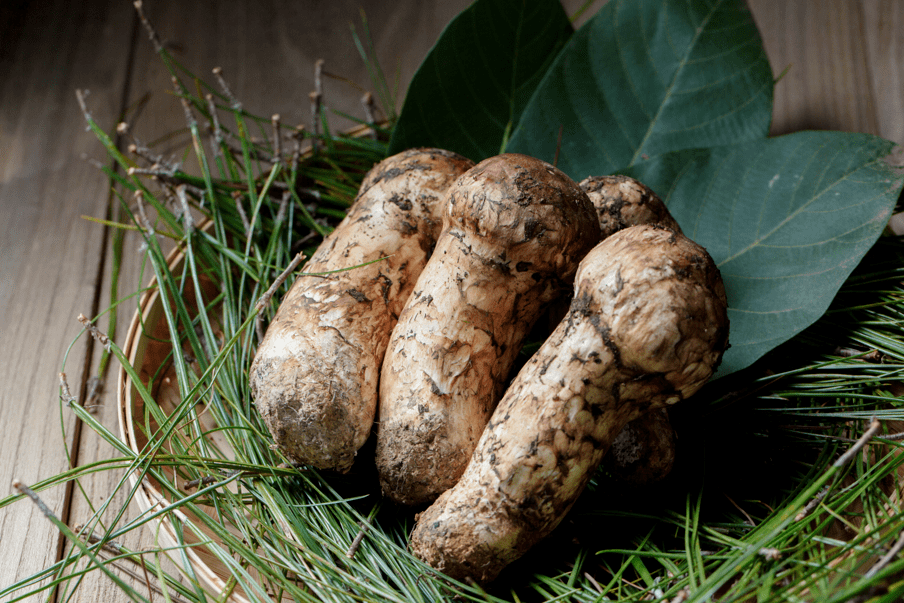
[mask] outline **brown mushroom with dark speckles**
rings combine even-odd
[[[464,174],[450,187],[442,234],[393,332],[381,373],[376,462],[384,495],[409,506],[428,503],[458,480],[506,384],[507,376],[528,332],[545,305],[568,288],[580,259],[599,241],[599,226],[592,204],[577,184],[550,164],[522,155],[508,154],[486,159]]]
[[[461,480],[418,517],[409,545],[416,556],[453,578],[488,582],[557,526],[574,503],[615,438],[627,422],[650,410],[666,407],[692,395],[710,378],[728,343],[727,299],[717,267],[703,248],[673,231],[649,226],[633,226],[606,238],[583,259],[575,279],[575,295],[567,316],[516,377],[498,405]]]
[[[441,203],[447,188],[474,163],[453,153],[436,149],[413,149],[381,161],[366,175],[356,200],[343,221],[326,238],[303,270],[310,274],[361,266],[324,277],[300,275],[282,302],[259,347],[250,371],[250,386],[259,411],[279,448],[292,460],[320,468],[347,471],[355,461],[355,455],[371,433],[377,402],[378,376],[389,335],[421,271],[430,256],[441,227]]]
[[[666,409],[660,409],[629,422],[613,443],[603,462],[606,469],[617,481],[638,485],[648,485],[665,478],[673,468],[677,453],[677,440]],[[682,233],[681,228],[656,193],[644,184],[630,177],[622,175],[587,177],[579,183],[597,210],[603,239],[627,227],[644,224],[661,226]]]

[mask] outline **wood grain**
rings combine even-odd
[[[899,144],[904,144],[904,27],[904,4],[897,0],[870,0],[861,3],[863,18],[862,37],[865,42],[870,85],[877,128],[876,133]]]
[[[775,88],[772,136],[808,129],[852,131],[879,134],[879,124],[871,85],[863,6],[871,3],[854,0],[824,0],[816,3],[806,0],[749,0],[749,5],[759,28],[775,77],[782,76]]]
[[[338,111],[363,117],[359,98],[369,81],[366,66],[354,48],[349,25],[360,17],[355,2],[334,2],[313,18],[298,5],[283,3],[227,3],[207,1],[189,3],[147,3],[146,13],[166,47],[186,68],[213,83],[210,69],[219,65],[233,92],[248,110],[264,117],[278,112],[286,125],[304,124],[311,129],[308,93],[314,88],[314,62],[319,58],[326,60],[326,70],[359,83],[357,87],[328,77],[324,83],[326,105]],[[167,91],[173,89],[170,76],[142,30],[136,46],[127,105],[135,108],[139,100],[147,99],[141,111],[129,111],[126,117],[135,136],[153,147],[153,151],[178,160],[187,143],[187,136],[167,136],[185,126],[183,108]],[[387,64],[399,63],[404,85],[410,78],[421,57],[449,18],[465,3],[445,3],[442,10],[427,5],[402,3],[397,11],[381,11],[375,1],[364,6],[380,60]],[[121,277],[121,292],[127,295],[145,285],[149,275],[140,273],[140,242],[134,233],[127,233]],[[83,581],[74,600],[87,602],[117,600],[123,596],[108,578],[96,572]],[[101,473],[81,480],[92,504],[96,506],[113,493],[122,476],[120,472]],[[85,464],[110,457],[113,449],[90,430],[83,431],[79,464]],[[118,433],[115,373],[109,374],[99,417],[107,428]],[[120,304],[116,339],[121,345],[136,307],[136,299],[129,299]],[[152,530],[140,530],[124,536],[122,544],[136,551],[153,546]],[[83,523],[92,513],[88,501],[77,495],[72,506],[72,523]],[[125,491],[117,491],[107,519],[124,504]],[[386,41],[398,39],[402,30],[420,31],[416,36],[405,36],[405,43],[392,45]],[[335,128],[352,126],[352,121],[336,118]],[[140,581],[128,581],[141,593],[148,591]],[[133,502],[125,517],[137,517],[138,511]],[[110,281],[106,277],[100,289],[105,296]],[[197,173],[197,166],[187,162],[185,169]]]
[[[79,216],[103,215],[107,199],[106,184],[81,155],[100,156],[93,136],[88,135],[74,95],[75,87],[91,89],[93,114],[105,128],[115,124],[126,67],[123,54],[96,53],[97,42],[129,48],[131,11],[120,2],[96,2],[91,5],[56,0],[29,4],[16,20],[6,21],[16,32],[0,32],[4,47],[0,79],[0,280],[0,339],[5,354],[0,370],[0,423],[3,427],[3,442],[0,446],[0,484],[5,495],[13,478],[31,484],[67,469],[66,450],[71,446],[75,423],[69,410],[60,411],[58,377],[69,347],[82,328],[75,318],[81,312],[90,313],[95,295],[102,230]],[[58,546],[58,531],[28,502],[0,509],[0,589],[55,562]],[[72,348],[65,366],[77,387],[84,367],[86,340],[82,337]],[[40,494],[55,514],[66,514],[65,488],[58,487]],[[104,10],[105,19],[94,19],[92,10]]]
[[[157,141],[184,125],[182,107],[165,91],[172,88],[169,76],[135,19],[131,3],[118,0],[50,1],[41,3],[9,2],[0,7],[0,232],[0,338],[5,360],[0,363],[0,485],[17,478],[31,484],[67,468],[66,449],[77,449],[79,465],[115,456],[112,447],[85,428],[74,447],[75,422],[69,412],[59,410],[57,376],[69,346],[81,329],[74,316],[107,306],[111,250],[103,246],[103,227],[80,219],[81,215],[104,216],[108,204],[107,181],[82,155],[108,162],[94,136],[86,132],[73,89],[89,87],[91,112],[109,132],[125,107],[134,132],[145,142]],[[352,80],[325,79],[325,103],[331,110],[361,117],[361,92],[372,87],[365,64],[355,48],[350,27],[363,36],[362,6],[378,59],[396,85],[396,109],[414,71],[446,23],[469,2],[462,0],[442,2],[364,0],[146,1],[146,11],[167,46],[186,67],[210,82],[210,69],[220,65],[234,92],[249,110],[267,117],[278,112],[286,125],[310,124],[309,92],[313,89],[313,62],[323,57],[326,71]],[[829,129],[870,132],[904,144],[904,4],[897,0],[748,0],[776,76],[791,67],[776,86],[773,135],[803,129]],[[0,590],[56,561],[59,535],[30,503],[20,502],[0,510]],[[40,494],[58,515],[71,511],[70,524],[85,522],[95,506],[114,494],[113,510],[125,503],[122,492],[113,494],[121,473],[109,472],[80,480],[88,500],[76,492],[69,501],[62,486]],[[90,350],[84,337],[70,349],[66,367],[76,393],[97,369],[99,350]],[[107,578],[96,572],[82,583],[75,598],[81,601],[126,601]],[[136,290],[148,279],[140,273],[139,242],[129,234],[123,263],[122,294]],[[109,430],[117,432],[115,390],[106,388],[98,418]],[[136,304],[133,298],[120,306],[117,341],[121,344]],[[150,545],[153,536],[144,531],[128,535],[123,544],[137,549]],[[177,136],[155,146],[161,153],[176,154],[186,140]],[[353,122],[336,116],[333,125],[339,130]],[[584,0],[567,0],[566,9],[572,13]],[[137,112],[137,102],[149,95],[149,101]]]

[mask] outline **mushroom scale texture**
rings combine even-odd
[[[569,289],[579,261],[601,238],[595,211],[586,194],[564,173],[543,161],[523,155],[507,154],[485,159],[463,175],[449,188],[441,233],[435,249],[393,331],[381,372],[376,453],[376,463],[384,495],[404,505],[428,504],[458,480],[504,388],[516,355],[544,306]]]
[[[717,268],[703,248],[674,231],[651,226],[633,226],[613,234],[593,249],[581,263],[575,279],[575,294],[567,316],[517,375],[494,412],[461,479],[418,516],[409,547],[415,555],[452,578],[490,582],[506,567],[561,523],[622,428],[633,419],[691,396],[710,378],[728,344],[728,323],[725,290]]]
[[[431,254],[442,225],[441,208],[446,189],[474,163],[452,152],[436,149],[412,149],[381,161],[366,175],[358,195],[344,220],[330,233],[304,267],[306,275],[348,269],[320,276],[299,276],[283,300],[258,349],[250,371],[250,386],[256,405],[277,446],[292,460],[323,469],[350,470],[357,452],[370,435],[376,411],[378,378],[389,335],[420,273]]]

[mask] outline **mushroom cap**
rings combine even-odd
[[[680,227],[668,210],[665,204],[652,189],[633,178],[624,175],[591,176],[580,182],[579,186],[584,190],[597,210],[602,232],[603,239],[618,231],[637,224],[649,224],[661,226],[681,233]]]
[[[595,247],[582,261],[575,278],[575,302],[583,311],[596,316],[605,335],[608,346],[615,351],[617,361],[623,368],[641,374],[662,376],[672,385],[673,392],[666,402],[673,403],[694,393],[707,381],[721,360],[728,339],[727,297],[718,268],[704,248],[674,231],[654,226],[638,225],[617,232]]]
[[[583,490],[614,439],[627,422],[690,395],[707,380],[727,344],[728,327],[725,292],[717,268],[703,248],[671,230],[649,226],[635,226],[616,233],[597,245],[582,261],[575,278],[575,296],[567,316],[513,380],[491,418],[461,479],[418,517],[409,543],[413,554],[453,578],[488,582],[558,525]]]
[[[444,216],[444,229],[456,230],[473,235],[469,241],[473,251],[487,261],[508,263],[513,268],[541,273],[553,273],[569,281],[577,262],[601,236],[595,209],[584,191],[564,173],[542,160],[519,154],[502,154],[482,161],[458,178],[449,190],[448,204]]]
[[[391,330],[432,251],[441,228],[441,209],[447,188],[474,163],[467,159],[442,149],[411,149],[383,160],[371,169],[346,217],[323,242],[305,266],[304,272],[314,273],[353,268],[324,277],[299,275],[271,322],[250,369],[249,383],[257,408],[276,443],[288,458],[323,469],[348,471],[371,432],[377,404],[378,375]]]

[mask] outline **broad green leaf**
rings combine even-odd
[[[887,223],[904,182],[900,159],[901,147],[871,135],[834,132],[801,132],[777,138],[753,141],[725,147],[678,151],[637,164],[625,172],[648,185],[661,196],[687,236],[706,247],[720,268],[729,300],[730,344],[717,377],[740,370],[815,322],[826,310],[840,287],[877,239]]]
[[[506,150],[531,155],[553,163],[578,181],[589,175],[606,175],[647,158],[674,150],[722,145],[767,136],[771,118],[773,81],[769,64],[751,14],[742,0],[613,0],[573,36],[542,80],[524,112]]]
[[[450,22],[413,77],[390,143],[389,155],[415,146],[433,146],[455,151],[476,161],[498,154],[537,85],[553,59],[574,32],[559,0],[478,0]]]

